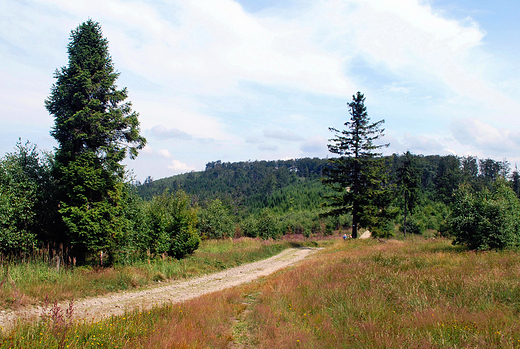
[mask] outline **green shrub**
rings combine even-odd
[[[280,235],[280,230],[278,227],[278,221],[270,210],[264,208],[258,218],[257,223],[257,228],[258,236],[265,240],[270,238],[274,239],[278,238],[281,234]]]
[[[313,231],[313,229],[319,221],[319,214],[307,211],[301,211],[299,212],[292,212],[282,217],[279,223],[282,228],[284,234],[289,233],[302,234],[308,237]]]
[[[413,217],[409,217],[409,218],[406,223],[406,232],[410,234],[417,234],[417,235],[421,234],[425,231],[424,227],[420,222],[420,221]],[[399,229],[402,233],[403,231],[403,225],[400,225]]]
[[[243,219],[240,223],[240,228],[243,236],[248,237],[255,238],[259,235],[257,227],[258,227],[258,222],[255,216],[248,216],[247,218]]]
[[[520,201],[505,180],[498,179],[489,191],[487,187],[478,193],[468,185],[461,185],[455,193],[453,211],[448,221],[451,231],[455,238],[454,243],[468,246],[468,248],[478,250],[511,248],[518,246],[520,241]]]
[[[178,191],[174,193],[170,193],[167,191],[161,195],[153,198],[145,207],[149,232],[147,243],[148,248],[151,253],[158,255],[165,253],[176,258],[180,258],[195,251],[200,243],[200,238],[196,229],[197,221],[197,210],[190,206],[190,197],[182,191]]]
[[[14,153],[7,153],[0,161],[0,254],[19,254],[30,250],[44,238],[55,214],[55,209],[57,205],[53,205],[53,194],[50,189],[52,186],[50,176],[50,158],[42,155],[35,146],[28,142],[24,145],[18,142]]]
[[[232,216],[231,216],[227,207],[223,205],[219,198],[210,202],[205,209],[199,210],[198,217],[198,226],[202,237],[216,239],[216,238],[233,237],[234,233],[234,225]]]

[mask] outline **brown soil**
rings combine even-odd
[[[176,303],[188,300],[209,293],[236,286],[270,274],[293,264],[303,259],[318,249],[307,248],[287,249],[279,254],[268,259],[244,265],[201,277],[186,280],[166,282],[136,291],[132,291],[113,293],[98,297],[81,299],[74,302],[73,318],[77,320],[98,321],[106,317],[123,315],[126,311],[141,310],[149,309],[154,306],[169,303]],[[0,311],[0,330],[9,331],[19,322],[34,321],[40,317],[43,310],[41,306],[33,306],[14,310],[6,310]],[[61,303],[57,305],[64,311],[69,307],[69,303]]]

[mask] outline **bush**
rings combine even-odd
[[[280,230],[278,227],[278,223],[274,215],[267,209],[263,209],[257,221],[257,225],[256,229],[257,229],[258,236],[265,240],[270,238],[274,239],[278,238],[281,234],[280,235]]]
[[[150,202],[146,203],[145,210],[149,233],[148,237],[147,246],[150,252],[156,255],[160,255],[164,253],[177,258],[181,258],[193,252],[197,249],[200,242],[200,237],[196,229],[197,221],[197,210],[190,206],[190,197],[182,191],[178,191],[174,193],[170,193],[167,191],[161,195],[153,198]]]
[[[319,221],[319,217],[317,213],[305,211],[306,212],[293,212],[286,215],[282,218],[279,224],[282,228],[284,234],[289,233],[302,234],[305,236],[309,236],[313,231],[313,229]]]
[[[468,185],[461,185],[455,193],[455,197],[452,214],[448,221],[451,231],[455,238],[454,243],[465,245],[474,250],[501,249],[519,246],[520,238],[520,202],[513,191],[505,181],[500,179],[495,182],[490,191],[486,188],[478,193]]]
[[[257,230],[258,223],[257,219],[253,216],[248,216],[247,218],[243,219],[240,223],[240,228],[243,236],[248,237],[254,238],[258,237],[258,228]]]
[[[27,142],[24,146],[19,141],[16,146],[16,152],[8,153],[0,160],[0,254],[17,254],[29,251],[44,238],[55,214],[57,205],[53,205],[53,193],[49,190],[51,186],[50,167],[50,158],[43,156],[37,151],[36,146]]]
[[[406,223],[406,232],[409,234],[416,234],[418,235],[423,233],[421,232],[425,231],[425,229],[420,222],[416,219],[410,216]],[[399,228],[400,232],[403,232],[404,228],[401,224]]]
[[[202,237],[216,239],[226,237],[233,237],[234,233],[234,226],[233,219],[229,212],[229,209],[223,205],[219,199],[215,199],[210,202],[205,209],[200,210],[198,214],[199,221],[198,222],[198,226]]]

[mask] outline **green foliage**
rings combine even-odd
[[[11,154],[4,156],[0,165],[0,253],[12,253],[18,251],[28,251],[36,241],[36,236],[30,229],[34,224],[36,215],[34,211],[36,204],[36,194],[38,185],[28,177],[23,166],[21,165],[17,155]]]
[[[404,161],[401,166],[397,170],[397,189],[402,199],[402,203],[401,206],[403,210],[404,219],[403,220],[403,232],[406,237],[407,223],[407,214],[413,212],[418,203],[419,197],[419,188],[420,184],[419,179],[419,173],[413,161],[413,157],[409,151],[404,156]]]
[[[319,204],[318,195],[319,191],[324,192],[323,188],[319,189],[316,184],[327,162],[327,159],[309,158],[289,160],[243,162],[229,163],[219,161],[207,163],[205,170],[201,172],[189,173],[161,179],[155,181],[149,177],[142,185],[138,185],[137,189],[140,196],[148,200],[168,189],[174,191],[180,189],[191,195],[197,196],[201,201],[219,199],[231,208],[233,214],[244,216],[250,213],[257,213],[265,207],[279,207],[286,211],[292,208],[310,207],[315,208]]]
[[[328,215],[339,215],[351,212],[353,219],[352,237],[357,238],[358,225],[375,230],[379,229],[383,230],[388,216],[384,211],[387,201],[386,175],[384,169],[384,160],[377,150],[389,145],[377,145],[373,142],[383,136],[383,131],[380,127],[384,120],[373,123],[370,122],[364,103],[366,98],[359,91],[349,104],[351,119],[345,123],[346,129],[342,131],[333,128],[329,129],[337,134],[328,146],[331,153],[338,154],[339,158],[330,158],[328,167],[324,171],[326,177],[322,182],[337,192],[336,196],[331,196],[327,205],[329,209]]]
[[[120,162],[128,155],[134,158],[147,141],[139,135],[138,113],[131,111],[131,104],[123,101],[127,98],[127,92],[125,88],[118,90],[115,82],[119,74],[115,70],[108,49],[108,41],[103,37],[100,24],[89,20],[72,31],[68,47],[69,65],[57,70],[55,74],[56,82],[52,87],[51,94],[45,101],[46,108],[56,118],[51,134],[58,142],[53,172],[59,186],[61,204],[59,212],[64,222],[65,232],[64,236],[58,237],[58,242],[64,242],[72,245],[74,253],[81,258],[87,253],[97,253],[104,250],[114,250],[120,240],[131,225],[124,213],[124,167]]]
[[[320,221],[320,219],[318,212],[301,211],[299,212],[292,212],[282,217],[281,221],[279,223],[283,230],[283,234],[302,234],[306,237],[309,237],[313,233],[322,232],[321,224],[325,224]]]
[[[6,154],[0,161],[0,254],[13,254],[23,252],[27,252],[45,238],[53,217],[53,194],[50,176],[50,159],[37,151],[36,146],[27,142],[24,146],[18,141],[15,152]]]
[[[112,171],[120,173],[124,167],[118,163],[124,159],[128,150],[131,157],[137,156],[137,151],[143,147],[146,141],[139,133],[138,113],[131,111],[131,102],[122,103],[127,97],[126,87],[118,91],[115,83],[119,75],[115,70],[110,56],[108,52],[108,41],[102,35],[101,25],[89,20],[72,31],[68,47],[69,65],[57,70],[55,74],[56,82],[52,87],[51,94],[45,102],[47,110],[55,116],[55,125],[51,133],[55,137],[59,144],[57,156],[61,162],[73,159],[79,154],[88,151],[94,152],[100,161]]]
[[[249,216],[243,219],[240,223],[240,230],[242,235],[248,237],[259,237],[263,239],[277,239],[282,233],[282,229],[286,227],[281,227],[279,219],[270,209],[264,208],[260,214],[254,215]]]
[[[134,186],[126,184],[123,193],[122,213],[126,219],[128,227],[121,239],[117,241],[117,247],[112,253],[112,257],[115,263],[126,264],[140,260],[148,248],[149,230],[145,206],[146,205],[143,201],[137,194]]]
[[[413,217],[411,217],[406,223],[406,232],[417,235],[422,234],[425,230],[425,228],[421,221],[418,220]],[[404,233],[404,226],[402,225],[399,227],[400,231]]]
[[[434,180],[435,185],[437,194],[439,198],[447,204],[453,202],[453,194],[458,187],[461,182],[462,178],[462,174],[460,166],[460,160],[456,156],[450,155],[441,158],[437,168],[436,174]]]
[[[445,224],[446,220],[449,215],[449,210],[448,206],[441,201],[432,201],[428,199],[424,199],[419,207],[417,207],[416,212],[412,215],[410,220],[419,228],[419,232],[414,232],[410,231],[410,233],[415,234],[425,232],[423,231],[427,229],[437,231],[441,231],[444,224]],[[417,230],[418,229],[412,228],[413,229]]]
[[[233,219],[229,212],[229,210],[218,198],[208,203],[206,209],[199,210],[198,217],[198,226],[202,237],[216,239],[214,238],[233,237],[234,231],[234,224]]]
[[[167,191],[161,195],[156,197],[144,205],[148,228],[148,232],[146,244],[150,252],[156,255],[160,255],[165,253],[178,259],[190,254],[196,250],[200,242],[200,237],[196,229],[197,223],[197,210],[190,205],[190,197],[182,191],[178,191],[174,193],[170,193]]]
[[[452,215],[449,220],[449,224],[452,233],[455,237],[454,243],[465,245],[471,249],[480,250],[509,248],[518,246],[520,242],[520,203],[514,192],[504,180],[497,180],[491,189],[485,188],[481,191],[477,192],[468,185],[461,185],[456,192]]]
[[[257,217],[253,216],[249,216],[240,221],[240,225],[239,223],[241,234],[246,237],[248,237],[255,238],[259,236],[258,229],[257,230],[258,224]]]
[[[279,227],[277,218],[273,214],[270,210],[264,209],[258,218],[257,223],[256,230],[259,237],[265,240],[270,238],[277,239],[281,234]]]
[[[517,168],[515,168],[515,169],[511,175],[511,185],[513,190],[518,197],[520,197],[520,174]]]

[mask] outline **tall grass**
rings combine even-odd
[[[427,241],[416,239],[383,244],[376,241],[339,243],[319,257],[265,284],[250,319],[252,332],[260,348],[292,348],[296,346],[310,348],[436,348],[497,347],[512,348],[520,346],[520,324],[518,316],[520,312],[520,255],[515,252],[495,252],[481,253],[465,252],[453,247],[448,240]]]
[[[182,260],[178,260],[170,258],[146,260],[129,265],[121,265],[108,268],[94,268],[90,267],[62,268],[58,270],[44,261],[35,258],[24,263],[3,263],[4,273],[0,277],[0,281],[5,280],[0,286],[0,307],[12,307],[43,302],[46,298],[60,301],[104,294],[109,292],[133,288],[164,280],[186,278],[205,274],[272,256],[289,247],[290,243],[281,241],[263,241],[259,239],[241,238],[242,239],[212,240],[204,241],[195,253]]]
[[[157,308],[145,313],[136,312],[94,324],[75,324],[68,329],[65,337],[53,332],[53,327],[47,323],[17,329],[11,336],[0,341],[0,348],[17,347],[47,348],[67,344],[71,348],[109,347],[114,348],[229,348],[235,347],[274,348],[520,348],[520,255],[514,251],[477,253],[467,252],[443,239],[427,240],[417,238],[383,243],[373,240],[337,241],[298,266],[240,287],[208,295],[181,304]]]

